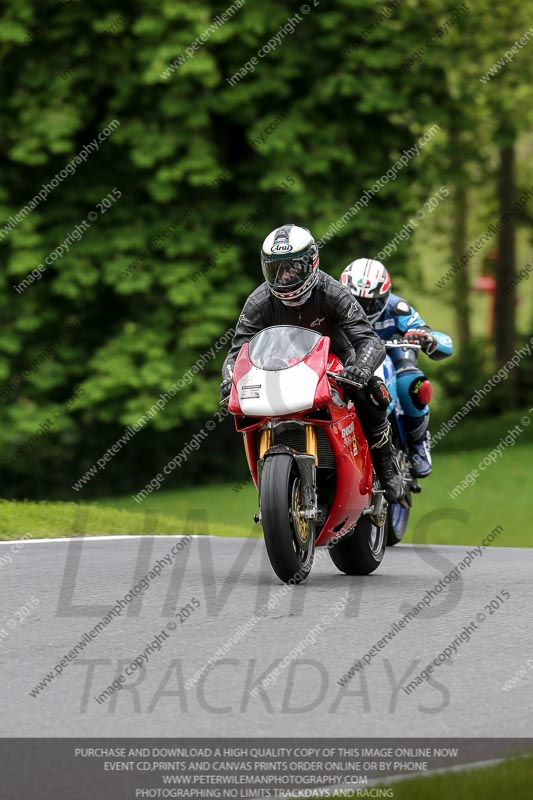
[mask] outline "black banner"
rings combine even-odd
[[[246,798],[369,797],[378,796],[372,788],[393,778],[426,775],[432,771],[492,760],[533,750],[533,739],[359,739],[355,738],[305,739],[230,738],[226,739],[107,739],[22,739],[0,739],[1,779],[1,796],[13,800],[125,800],[168,798],[233,798],[240,800]],[[389,794],[380,796],[394,796],[392,783]]]

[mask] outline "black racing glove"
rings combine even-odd
[[[369,367],[349,366],[344,368],[341,377],[355,384],[353,388],[360,389],[367,385],[373,374]]]
[[[228,399],[230,395],[232,386],[232,377],[227,377],[221,382],[220,387],[220,397],[221,401]]]

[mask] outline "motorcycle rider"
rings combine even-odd
[[[239,317],[230,349],[223,365],[220,392],[222,401],[230,394],[234,364],[241,347],[260,331],[272,325],[293,325],[312,329],[331,338],[332,350],[343,362],[344,368],[342,375],[357,385],[347,390],[355,405],[360,422],[371,451],[373,465],[388,502],[406,502],[404,481],[393,453],[389,425],[385,414],[391,398],[383,380],[373,374],[385,358],[385,348],[367,320],[359,304],[340,283],[319,269],[319,252],[316,242],[308,229],[292,224],[285,224],[275,229],[266,238],[261,249],[261,264],[265,281],[248,298]]]
[[[421,350],[434,360],[445,359],[453,354],[453,344],[451,338],[430,328],[415,309],[404,299],[392,293],[392,281],[389,273],[382,263],[374,259],[362,258],[352,261],[341,274],[341,281],[357,299],[380,338],[387,340],[399,335],[408,343],[420,344]],[[403,411],[413,475],[418,478],[427,477],[431,472],[429,421],[429,405],[432,395],[431,383],[417,365],[418,352],[398,348],[390,351],[397,377],[398,395]]]

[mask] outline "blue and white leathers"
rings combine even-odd
[[[404,335],[408,330],[422,329],[432,334],[437,344],[436,349],[428,356],[436,361],[448,357],[453,353],[453,344],[451,338],[445,334],[432,330],[416,310],[405,300],[395,294],[391,294],[385,307],[378,320],[374,324],[374,329],[381,339],[388,340]],[[388,354],[396,372],[396,395],[405,414],[410,417],[423,417],[429,413],[429,405],[421,406],[413,401],[411,390],[412,386],[419,380],[425,380],[424,374],[417,366],[415,353],[411,350],[405,350],[400,347],[388,350]]]
[[[438,342],[437,350],[430,357],[437,360],[451,356],[453,352],[453,344],[451,339],[448,335],[432,330],[414,308],[403,298],[391,293],[385,308],[379,318],[374,324],[375,331],[382,339],[387,340],[393,338],[398,334],[402,336],[409,330],[418,329],[424,329],[432,334]]]

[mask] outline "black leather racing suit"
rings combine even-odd
[[[347,288],[324,272],[319,271],[318,281],[309,300],[299,307],[287,306],[271,294],[266,282],[260,285],[247,299],[237,324],[232,344],[222,369],[224,379],[231,377],[234,363],[242,346],[261,330],[272,325],[293,325],[309,328],[331,338],[331,349],[341,360],[344,366],[368,367],[371,373],[384,361],[386,351],[379,337],[373,329],[359,304]],[[372,378],[369,384],[361,390],[350,390],[349,395],[353,400],[365,435],[371,446],[382,438],[386,424],[386,409],[389,401],[384,401],[383,382],[378,378]]]

